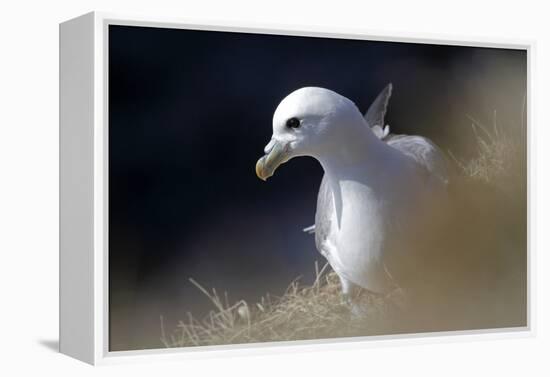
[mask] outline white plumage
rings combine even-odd
[[[384,119],[392,88],[391,83],[380,94],[363,117],[351,100],[329,90],[311,87],[299,89],[286,97],[276,109],[273,120],[273,137],[265,149],[266,155],[258,161],[256,171],[260,178],[267,179],[280,164],[299,156],[311,156],[319,161],[325,173],[320,187],[314,226],[304,229],[315,233],[316,247],[325,256],[341,280],[344,294],[349,295],[356,286],[378,293],[386,293],[403,284],[421,262],[412,245],[419,226],[445,194],[448,178],[445,158],[437,147],[429,140],[419,136],[391,135]]]

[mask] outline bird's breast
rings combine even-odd
[[[332,228],[328,238],[335,248],[334,260],[352,281],[363,286],[367,283],[366,279],[375,277],[371,270],[377,268],[376,266],[383,262],[383,252],[386,239],[388,218],[385,212],[386,203],[378,198],[373,190],[359,183],[351,181],[342,181],[339,186],[341,197],[341,212],[333,211],[331,220]]]
[[[384,201],[377,197],[376,193],[370,188],[353,181],[345,181],[340,184],[342,200],[341,203],[342,208],[339,221],[340,226],[336,227],[337,244],[342,246],[350,254],[360,253],[362,257],[367,253],[369,258],[378,257],[380,247],[384,237],[385,228],[384,224],[388,219],[385,210],[387,205]]]

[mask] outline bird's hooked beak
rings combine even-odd
[[[286,162],[290,159],[289,150],[289,143],[277,140],[272,138],[264,150],[265,155],[258,160],[256,164],[256,173],[259,178],[265,181],[272,176],[276,169],[282,164]]]

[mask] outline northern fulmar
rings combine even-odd
[[[305,229],[315,233],[316,248],[327,260],[340,279],[344,296],[351,299],[353,292],[359,287],[378,294],[387,294],[397,287],[406,289],[407,276],[417,273],[416,266],[422,263],[412,246],[419,226],[436,205],[438,199],[445,196],[448,177],[445,157],[438,147],[427,138],[407,135],[391,135],[384,119],[392,88],[391,83],[379,94],[364,116],[351,100],[333,91],[317,87],[305,87],[292,92],[278,106],[273,117],[273,134],[256,166],[257,176],[263,180],[272,176],[277,167],[295,157],[310,156],[318,160],[325,172],[319,190],[314,226]]]

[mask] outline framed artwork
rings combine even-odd
[[[531,332],[528,230],[528,149],[531,43],[520,42],[436,40],[415,36],[366,34],[360,31],[300,29],[235,25],[202,25],[98,13],[91,13],[60,24],[60,351],[92,364],[148,358],[284,351],[304,347],[338,347],[434,337],[487,337],[493,334],[523,334]]]

